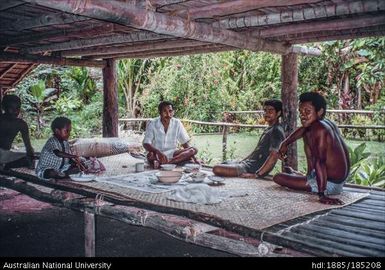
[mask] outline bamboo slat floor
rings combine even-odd
[[[321,213],[313,214],[273,226],[267,229],[270,232],[280,234],[290,239],[307,243],[311,243],[313,247],[311,253],[316,254],[320,251],[326,252],[331,255],[338,256],[364,256],[385,257],[385,190],[370,190],[370,195],[362,200],[339,209],[328,210]],[[356,192],[368,192],[368,189],[360,187],[344,187],[344,190]]]

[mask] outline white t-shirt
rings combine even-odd
[[[166,155],[168,159],[172,158],[174,153],[177,149],[178,141],[181,145],[187,143],[190,139],[188,134],[180,120],[175,118],[171,118],[167,133],[165,133],[163,124],[161,122],[160,117],[158,117],[148,122],[143,143],[151,144],[151,145],[159,150]]]

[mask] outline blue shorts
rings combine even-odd
[[[346,180],[345,180],[340,183],[335,183],[328,180],[327,183],[325,193],[325,195],[336,195],[341,193]],[[318,187],[316,179],[316,174],[314,169],[309,176],[308,174],[307,177],[307,182],[308,184],[311,188],[311,192],[318,193]]]

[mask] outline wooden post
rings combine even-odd
[[[282,86],[281,91],[281,97],[283,104],[283,122],[285,129],[286,136],[295,130],[297,126],[298,94],[297,96],[298,74],[298,69],[297,54],[293,53],[291,53],[282,56],[281,73]],[[298,169],[297,144],[296,141],[289,146],[287,154],[288,158],[284,165],[289,166],[296,170]]]
[[[106,65],[103,69],[103,85],[104,83],[103,90],[104,95],[103,112],[103,137],[118,137],[118,101],[117,84],[116,67],[116,63],[114,59],[106,59]]]
[[[223,133],[222,146],[222,155],[223,153],[222,160],[223,162],[226,161],[227,157],[227,140],[228,128],[227,126],[223,126],[222,133]]]
[[[95,257],[95,215],[96,214],[85,211],[84,214],[85,237],[85,257]]]
[[[2,107],[3,93],[3,89],[1,85],[0,86],[0,116],[2,113]]]

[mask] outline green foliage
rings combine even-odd
[[[363,143],[353,149],[348,146],[349,155],[350,161],[350,165],[352,169],[360,165],[361,162],[370,156],[370,152],[365,152],[366,147],[366,143]]]
[[[206,148],[200,149],[199,150],[197,156],[204,164],[211,164],[213,160],[212,153],[212,151],[210,149],[210,145],[208,142],[205,147]]]
[[[361,185],[370,186],[385,187],[385,160],[381,155],[381,157],[370,160],[367,158],[372,154],[365,151],[366,147],[366,143],[362,143],[353,150],[348,146],[350,160],[351,164],[351,172],[348,181],[357,184]]]
[[[369,161],[361,163],[360,169],[353,175],[352,179],[354,183],[367,186],[374,186],[378,187],[385,188],[385,159],[382,157]]]
[[[81,107],[82,101],[77,98],[62,96],[55,102],[55,107],[56,111],[63,115],[67,114],[72,111],[77,109]]]
[[[89,104],[91,98],[97,91],[96,84],[95,82],[90,76],[87,68],[83,67],[74,67],[69,70],[67,75],[75,82],[74,86],[78,96],[83,103],[85,104]]]

